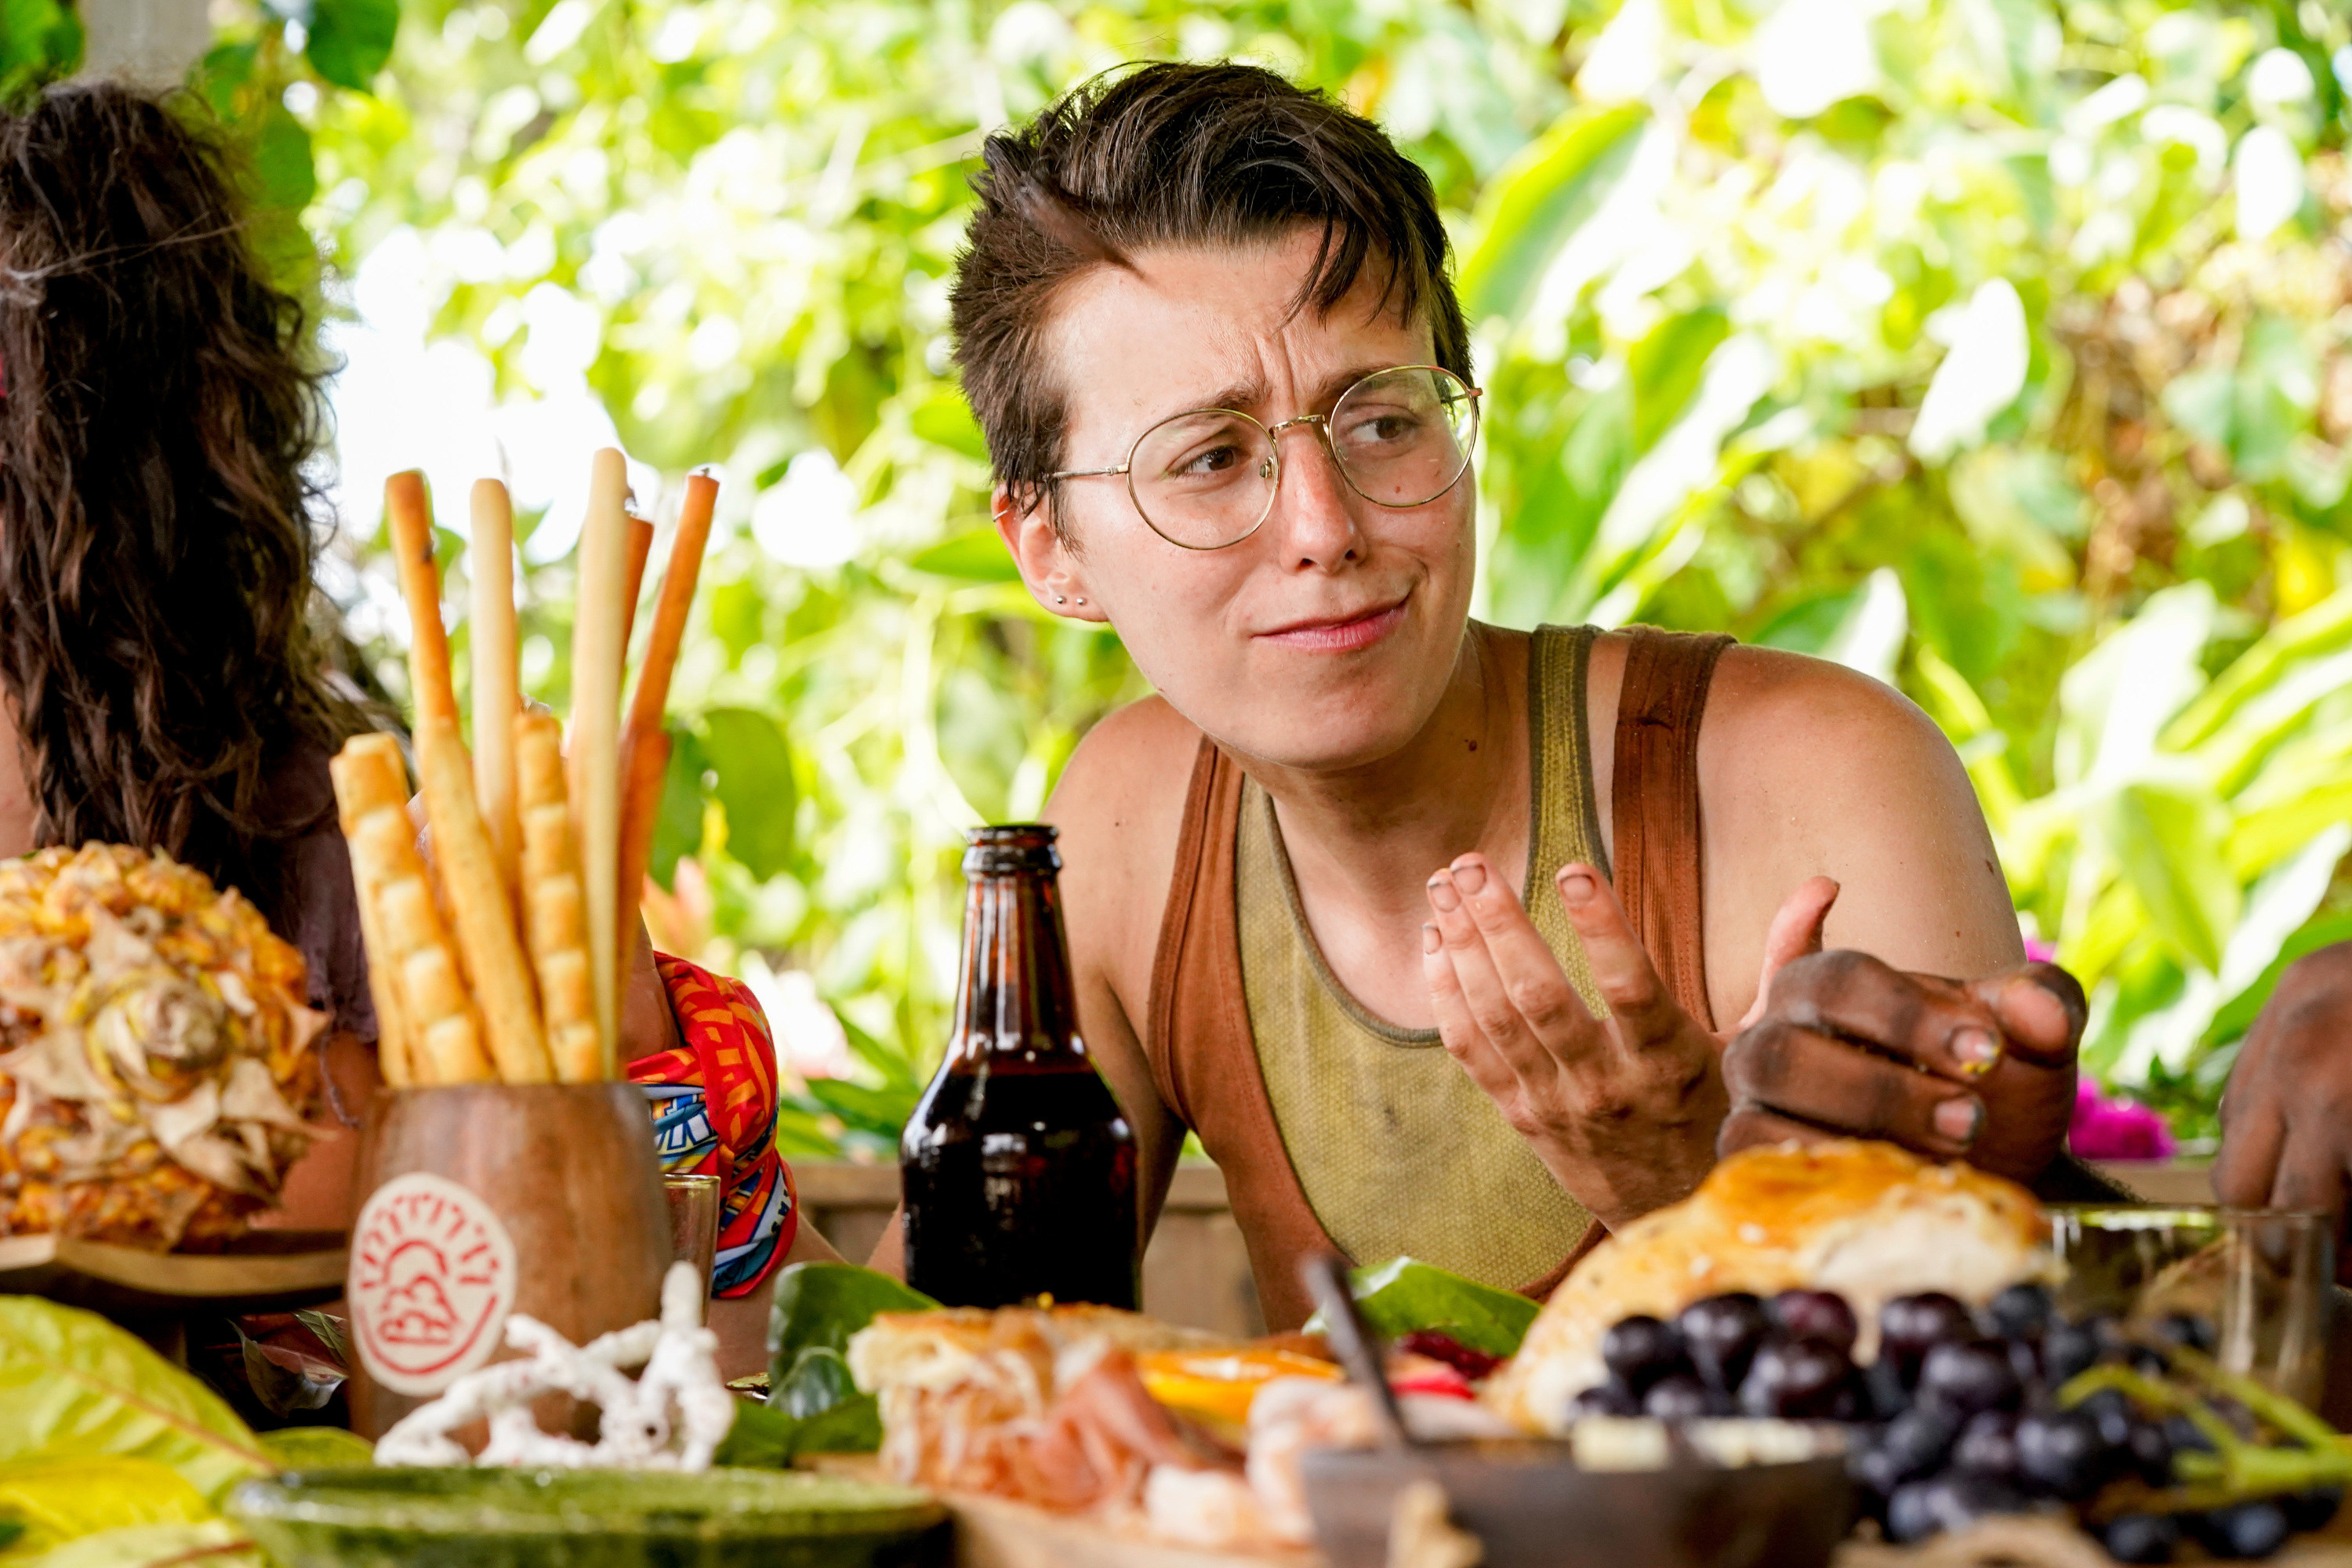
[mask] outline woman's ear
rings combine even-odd
[[[999,483],[991,494],[994,524],[1032,595],[1048,612],[1072,619],[1100,622],[1108,618],[1087,590],[1084,572],[1073,550],[1054,527],[1044,497],[1033,489]]]

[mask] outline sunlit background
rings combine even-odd
[[[398,695],[400,621],[378,531],[383,475],[421,465],[435,480],[453,591],[467,572],[460,495],[477,474],[502,474],[528,512],[526,681],[563,700],[568,572],[592,447],[618,438],[640,498],[666,518],[689,467],[717,464],[727,489],[672,716],[680,731],[649,907],[664,943],[749,978],[771,1005],[799,1076],[785,1142],[794,1155],[885,1151],[944,1034],[963,827],[1034,814],[1086,726],[1142,689],[1114,637],[1036,614],[986,527],[984,458],[948,369],[944,299],[980,138],[1093,73],[1143,57],[1240,58],[1275,66],[1379,119],[1433,174],[1453,230],[1487,399],[1480,612],[1503,623],[1651,621],[1824,654],[1900,685],[1960,747],[1995,829],[2024,925],[2093,988],[2089,1060],[2201,1138],[2239,1037],[2286,958],[2352,932],[2352,174],[2344,159],[2352,28],[2334,4],[2202,0],[1270,0],[1225,6],[1034,0],[219,0],[198,86],[236,125],[290,277],[321,256],[339,428],[337,598],[367,667]],[[44,68],[16,37],[0,88]]]

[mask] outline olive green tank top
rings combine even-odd
[[[1374,1261],[1407,1254],[1496,1288],[1514,1289],[1553,1270],[1586,1232],[1591,1215],[1559,1185],[1492,1101],[1444,1050],[1437,1031],[1400,1028],[1373,1016],[1344,990],[1325,962],[1305,918],[1270,795],[1245,783],[1237,830],[1236,893],[1244,998],[1256,1056],[1282,1140],[1309,1206],[1331,1240],[1353,1258]],[[1594,628],[1543,627],[1534,635],[1528,679],[1531,879],[1539,887],[1559,865],[1580,860],[1608,870],[1597,812],[1585,705],[1586,670]],[[1556,897],[1525,898],[1535,923],[1587,1005],[1606,1016],[1585,955]]]

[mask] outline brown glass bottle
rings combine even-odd
[[[968,884],[954,1026],[944,1062],[901,1135],[907,1283],[949,1306],[997,1307],[1048,1294],[1056,1301],[1100,1303],[1132,1310],[1139,1305],[1138,1157],[1131,1130],[1078,1036],[1074,987],[1055,879],[1061,863],[1051,826],[1015,825],[978,829],[962,860]]]

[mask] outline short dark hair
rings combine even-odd
[[[1374,123],[1326,96],[1259,68],[1232,64],[1155,63],[1093,79],[1020,128],[990,135],[973,186],[979,197],[950,297],[957,363],[999,479],[1050,507],[1055,488],[1046,476],[1063,466],[1066,396],[1044,363],[1041,337],[1056,292],[1071,279],[1095,264],[1125,265],[1128,251],[1149,247],[1247,243],[1304,226],[1320,226],[1322,242],[1297,304],[1328,311],[1348,294],[1368,266],[1385,269],[1381,301],[1409,319],[1426,310],[1438,364],[1469,378],[1468,334],[1448,268],[1448,243],[1430,178]]]

